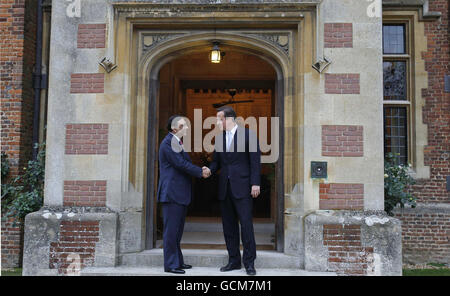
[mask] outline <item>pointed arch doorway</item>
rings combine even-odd
[[[157,153],[160,140],[167,134],[163,128],[168,117],[175,112],[191,116],[193,107],[204,110],[203,117],[216,115],[212,104],[229,99],[226,90],[232,88],[237,89],[236,99],[246,98],[251,102],[240,104],[232,104],[239,116],[253,115],[271,117],[275,116],[280,119],[279,134],[279,156],[276,162],[264,165],[262,174],[264,185],[262,196],[255,203],[254,217],[255,233],[261,233],[259,244],[257,235],[257,245],[262,249],[284,250],[284,188],[283,179],[284,109],[283,100],[286,86],[282,67],[268,50],[257,50],[256,42],[237,42],[235,36],[221,35],[222,48],[227,54],[221,67],[211,68],[215,66],[208,63],[211,35],[205,34],[196,39],[191,37],[191,43],[178,41],[178,45],[173,45],[155,52],[149,66],[148,92],[149,96],[148,109],[147,180],[145,227],[145,249],[151,249],[159,246],[161,223],[156,196],[158,177]],[[223,239],[218,201],[214,196],[215,188],[214,177],[210,181],[194,180],[194,200],[189,209],[185,234],[185,246],[212,248],[224,248]],[[192,161],[200,166],[205,163],[204,154],[191,154]],[[211,238],[216,241],[211,243]]]

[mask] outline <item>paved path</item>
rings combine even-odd
[[[118,267],[90,267],[84,268],[81,272],[82,276],[137,276],[180,276],[175,274],[164,272],[162,267],[134,267],[120,266]],[[257,276],[332,276],[337,274],[328,272],[312,272],[303,270],[287,269],[257,269]],[[188,269],[183,276],[247,276],[244,268],[227,272],[220,272],[219,268],[205,267],[193,267],[192,269]]]

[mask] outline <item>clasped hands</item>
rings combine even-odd
[[[205,166],[203,167],[202,168],[202,176],[203,178],[207,178],[211,176],[211,172],[209,168]]]

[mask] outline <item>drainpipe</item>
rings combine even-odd
[[[40,104],[41,89],[46,88],[47,75],[42,75],[42,41],[43,21],[43,17],[42,0],[37,0],[37,24],[36,43],[35,66],[33,77],[34,99],[33,122],[33,131],[32,142],[33,146],[32,155],[33,160],[36,160],[38,150],[35,146],[39,141],[39,126]]]

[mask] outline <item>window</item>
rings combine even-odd
[[[409,48],[409,40],[408,35],[409,29],[409,25],[408,21],[402,21],[391,21],[383,23],[383,43],[383,94],[384,98],[383,102],[384,132],[384,154],[386,155],[390,152],[396,154],[396,163],[405,165],[410,162],[410,135],[411,125],[409,121],[411,109],[411,89],[410,76],[411,51]]]
[[[400,154],[396,157],[397,164],[407,164],[407,150],[406,139],[407,123],[406,108],[402,107],[384,107],[384,128],[385,134],[384,145],[385,153],[389,152],[398,153]]]
[[[405,39],[405,24],[387,24],[383,26],[383,54],[406,54]]]
[[[383,93],[384,97],[384,100],[407,100],[406,89],[407,84],[406,79],[406,61],[383,61],[383,79],[384,89]]]

